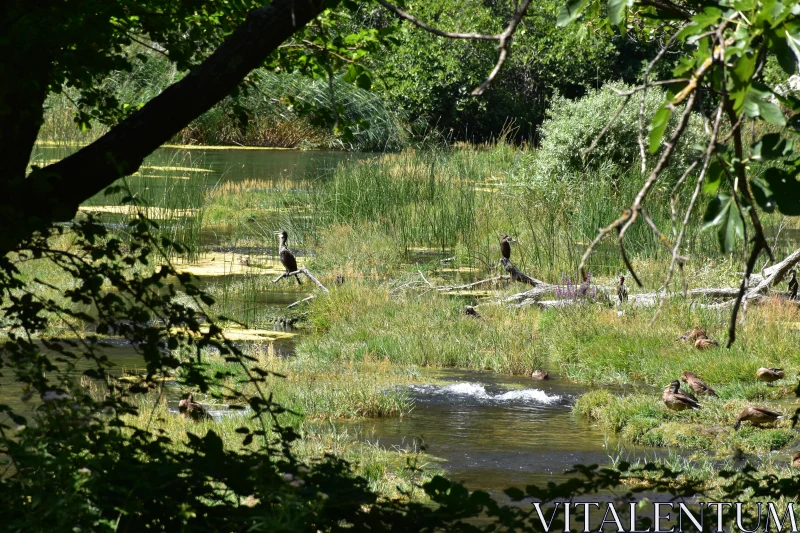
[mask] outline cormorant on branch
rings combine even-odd
[[[286,245],[288,238],[288,234],[286,230],[275,231],[275,234],[280,236],[279,258],[287,273],[294,272],[298,270],[297,262],[294,255]],[[299,275],[294,275],[299,286],[301,282]]]
[[[503,258],[510,260],[511,250],[509,237],[506,233],[502,237],[500,246],[501,248],[501,253]]]

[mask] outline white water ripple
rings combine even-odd
[[[542,404],[552,404],[558,402],[562,399],[561,395],[551,395],[540,389],[532,389],[512,390],[504,393],[493,395],[487,392],[484,386],[477,383],[462,382],[440,387],[429,385],[412,387],[412,389],[422,393],[442,395],[453,395],[485,400],[502,401],[518,401]]]

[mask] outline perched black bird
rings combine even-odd
[[[294,255],[286,245],[288,238],[288,234],[285,229],[279,232],[275,232],[275,234],[280,236],[280,240],[279,257],[282,264],[285,268],[287,273],[295,272],[299,269]],[[302,284],[299,275],[295,275],[298,284]]]
[[[620,303],[625,303],[628,299],[628,294],[627,289],[624,285],[625,280],[625,276],[621,274],[620,279],[617,288],[617,292]]]
[[[796,272],[793,270],[791,271],[792,276],[789,282],[788,289],[788,294],[789,298],[793,300],[797,299],[798,289],[798,282],[796,278]]]
[[[508,235],[503,235],[501,242],[501,254],[505,259],[510,260],[511,250],[510,243]]]

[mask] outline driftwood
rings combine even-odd
[[[501,263],[506,271],[510,275],[512,280],[528,284],[534,286],[545,284],[541,281],[533,278],[523,273],[512,263],[506,257],[501,258]]]
[[[315,277],[311,274],[309,270],[304,267],[292,272],[287,272],[282,274],[272,281],[273,284],[276,283],[285,277],[296,276],[300,274],[304,274],[321,289],[324,293],[329,293],[329,290]]]
[[[287,306],[287,310],[295,307],[301,304],[309,301],[316,298],[316,295],[313,294],[309,296],[297,301],[292,303]]]
[[[763,271],[764,276],[761,280],[754,288],[747,292],[746,297],[748,300],[756,298],[762,292],[777,283],[781,282],[789,271],[800,261],[800,249],[797,249],[779,263]]]
[[[481,280],[471,283],[462,285],[454,286],[437,287],[436,290],[439,292],[447,292],[472,289],[478,286],[489,283],[493,283],[504,280],[510,280],[512,276],[503,275],[495,277]]]

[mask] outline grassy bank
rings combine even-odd
[[[603,430],[617,434],[625,441],[650,446],[698,449],[727,456],[737,451],[748,453],[762,453],[784,448],[796,439],[796,432],[792,430],[788,418],[773,428],[757,428],[745,422],[737,432],[732,427],[742,409],[752,403],[742,399],[702,401],[702,409],[677,412],[670,411],[665,408],[658,393],[616,396],[604,390],[589,392],[579,398],[574,409],[577,415],[587,417],[596,422]],[[785,406],[782,410],[790,414]],[[780,410],[780,406],[770,405]]]
[[[335,422],[325,423],[297,422],[293,426],[302,437],[293,443],[292,448],[298,459],[306,463],[320,461],[327,455],[333,455],[351,463],[354,473],[363,477],[368,481],[370,488],[386,499],[412,498],[418,500],[425,499],[419,485],[440,472],[435,460],[416,449],[412,444],[402,449],[388,450],[377,444],[369,441],[369,435],[363,435]],[[245,415],[228,416],[209,422],[193,422],[168,410],[165,400],[144,399],[140,404],[138,416],[126,416],[124,421],[133,427],[147,430],[170,439],[177,451],[191,451],[185,443],[186,432],[202,437],[212,430],[221,437],[227,448],[236,450],[243,447],[241,433],[236,432],[237,428],[246,427],[253,431],[261,429],[260,422]],[[256,447],[262,444],[255,438],[250,447]]]
[[[545,362],[544,354],[538,350],[533,338],[532,323],[523,316],[500,309],[488,309],[480,320],[463,313],[463,299],[442,296],[435,293],[402,295],[392,294],[386,285],[376,287],[348,286],[333,292],[330,298],[319,298],[310,305],[310,320],[321,332],[317,335],[302,339],[297,346],[298,353],[313,360],[344,364],[372,360],[386,361],[400,367],[449,367],[487,370],[507,374],[529,374]]]

